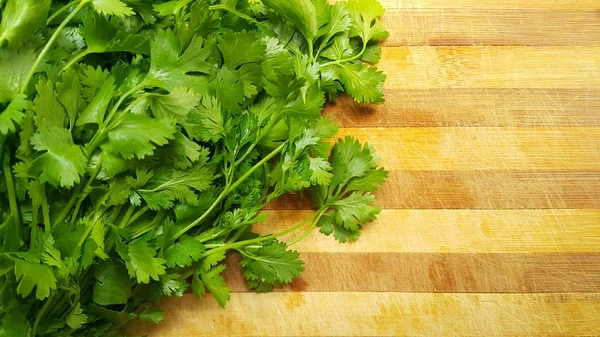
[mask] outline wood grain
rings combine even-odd
[[[233,336],[441,336],[460,334],[466,336],[594,336],[600,329],[600,295],[596,293],[579,294],[467,294],[405,293],[371,292],[309,292],[305,293],[275,293],[258,295],[249,293],[234,293],[226,309],[221,309],[214,300],[207,298],[197,301],[193,295],[186,295],[176,300],[165,303],[165,322],[154,329],[152,336],[170,337]],[[141,325],[135,332],[147,331]]]
[[[471,171],[391,171],[387,181],[376,194],[376,203],[384,208],[399,209],[593,209],[600,208],[600,172],[596,170],[592,171],[492,170],[473,170]],[[309,200],[299,195],[287,195],[269,204],[268,209],[308,209],[312,206]]]
[[[495,253],[542,253],[551,254],[588,253],[600,253],[600,210],[596,209],[500,210],[406,210],[384,209],[374,222],[364,227],[358,241],[346,244],[336,244],[333,238],[314,231],[308,238],[295,244],[292,248],[304,253],[457,253],[464,254]],[[268,220],[254,227],[255,232],[266,234],[280,231],[302,221],[311,215],[312,211],[267,211]],[[284,236],[283,241],[289,241],[300,233]]]
[[[580,89],[600,87],[600,46],[586,47],[530,47],[514,46],[446,47],[416,46],[414,47],[391,47],[383,48],[382,57],[379,67],[383,72],[389,75],[384,87],[389,90],[398,89],[469,88],[523,88],[534,89],[545,88]]]
[[[305,263],[305,272],[290,285],[277,290],[285,292],[354,292],[358,291],[381,292],[422,292],[445,293],[515,293],[600,292],[600,254],[490,254],[478,253],[474,254],[398,253],[341,253],[303,253],[302,258]],[[242,274],[239,255],[233,254],[227,260],[229,267],[224,274],[228,283],[234,292],[248,292]]]
[[[600,126],[600,90],[592,88],[580,89],[523,89],[519,88],[501,89],[479,88],[447,88],[443,89],[398,89],[386,90],[386,103],[374,105],[358,104],[348,97],[340,97],[336,104],[329,104],[324,111],[343,128],[398,127],[503,127],[568,126],[575,127]]]
[[[135,325],[130,332],[149,333],[151,337],[193,336],[600,336],[600,0],[380,0],[388,13],[382,22],[391,34],[384,47],[379,68],[389,76],[385,86],[386,102],[381,105],[358,105],[345,96],[325,110],[342,128],[338,136],[351,135],[373,144],[391,176],[377,194],[376,203],[384,209],[376,221],[366,226],[358,242],[338,245],[333,238],[314,232],[295,246],[307,264],[303,277],[274,293],[258,295],[247,291],[240,272],[239,256],[229,255],[226,276],[234,291],[226,308],[222,310],[210,296],[197,301],[191,294],[164,302],[165,322],[155,327]],[[310,203],[299,195],[280,198],[267,207],[270,219],[254,228],[262,234],[287,228],[311,214]]]
[[[350,135],[373,146],[381,158],[380,164],[390,170],[396,171],[459,170],[524,170],[593,170],[600,169],[600,128],[577,127],[551,128],[536,127],[532,128],[464,128],[460,127],[446,128],[380,128],[340,129],[337,136],[343,138]]]

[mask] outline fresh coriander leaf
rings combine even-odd
[[[166,266],[170,268],[175,266],[184,267],[189,266],[200,259],[205,250],[204,245],[194,238],[187,236],[182,236],[178,241],[164,250],[164,257],[166,261]]]
[[[75,330],[80,329],[88,320],[88,316],[83,313],[83,310],[80,303],[77,303],[77,304],[69,313],[66,318],[66,322],[69,327]]]
[[[336,222],[340,224],[345,228],[349,230],[356,230],[364,223],[371,222],[381,210],[379,207],[369,205],[374,201],[374,197],[369,193],[361,194],[358,192],[354,192],[347,197],[332,203],[336,211]]]
[[[51,291],[57,289],[57,280],[51,268],[43,264],[27,261],[22,259],[14,258],[15,268],[15,274],[16,278],[19,283],[17,290],[17,294],[27,297],[32,292],[35,287],[36,289],[36,297],[38,300],[42,300],[48,297]]]
[[[37,151],[44,152],[31,163],[31,173],[39,175],[42,182],[47,182],[54,186],[72,187],[76,183],[80,182],[80,177],[85,173],[87,160],[80,147],[74,144],[71,134],[68,130],[57,127],[49,127],[32,136],[31,143]]]
[[[166,261],[164,259],[156,257],[156,249],[150,246],[148,242],[138,240],[126,246],[125,244],[121,243],[117,245],[117,250],[122,259],[125,261],[128,272],[131,277],[135,277],[139,283],[147,284],[152,279],[158,281],[160,276],[166,273],[165,267],[164,265]]]
[[[210,50],[202,47],[202,38],[194,38],[187,48],[183,48],[176,36],[171,30],[164,30],[156,33],[154,41],[151,42],[151,61],[149,73],[145,81],[150,86],[156,86],[171,91],[177,88],[186,87],[198,92],[205,92],[207,87],[207,79],[200,74],[207,74],[211,72],[211,66],[206,61],[210,54]]]
[[[114,127],[108,134],[109,141],[102,147],[110,152],[121,155],[124,159],[131,159],[135,157],[142,159],[153,154],[156,147],[168,144],[168,139],[174,139],[176,129],[171,120],[166,118],[160,119],[155,119],[142,115],[126,114]],[[139,131],[144,129],[144,133]]]
[[[41,79],[36,86],[37,95],[33,102],[34,102],[33,109],[36,113],[35,118],[35,124],[39,130],[49,129],[54,127],[59,128],[66,127],[67,115],[64,108],[60,103],[57,98],[53,82],[49,80]]]
[[[322,185],[328,185],[331,181],[333,175],[329,171],[331,170],[331,166],[329,162],[324,159],[320,157],[315,158],[311,157],[309,159],[310,165],[309,167],[311,171],[311,182]]]
[[[3,103],[15,97],[20,91],[29,72],[31,66],[34,62],[37,56],[34,49],[27,46],[17,48],[0,48],[0,103]],[[15,0],[12,2],[17,2],[20,0]]]
[[[181,275],[173,273],[175,274],[168,274],[160,276],[160,283],[163,295],[168,296],[175,296],[180,297],[184,294],[188,287],[188,283],[183,279],[182,280]]]
[[[315,2],[311,0],[263,0],[262,2],[268,7],[272,9],[295,25],[298,29],[311,44],[317,36],[318,30],[319,29],[317,15],[317,9],[315,6]]]
[[[110,15],[114,15],[119,17],[123,17],[133,15],[136,13],[132,9],[119,0],[91,0],[94,7],[97,12],[101,14]]]
[[[62,74],[61,82],[57,83],[56,87],[57,91],[57,98],[64,108],[69,118],[71,125],[73,125],[77,117],[85,104],[81,95],[81,87],[79,79],[79,74],[70,69]]]
[[[299,252],[287,250],[286,244],[279,242],[272,242],[263,245],[260,249],[247,249],[242,252],[242,264],[243,268],[250,270],[252,274],[257,276],[261,281],[271,283],[290,283],[292,279],[304,271],[304,263],[299,258]]]
[[[233,69],[248,63],[260,63],[264,57],[266,50],[258,32],[249,32],[243,31],[241,32],[227,32],[223,34],[217,39],[218,43],[217,45],[222,54],[225,65]]]
[[[153,177],[143,189],[138,189],[138,191],[151,209],[171,208],[176,199],[181,203],[185,203],[193,205],[198,205],[198,197],[196,193],[208,189],[212,181],[213,177],[212,168],[205,166],[196,165],[184,171],[165,168],[156,171]]]
[[[5,314],[0,327],[0,337],[29,337],[31,328],[30,324],[27,319],[25,314],[17,311],[12,311]]]
[[[224,307],[230,298],[230,288],[226,284],[224,279],[220,274],[226,269],[226,265],[219,265],[207,270],[202,270],[200,273],[200,278],[204,287],[209,290],[216,300],[221,307]],[[198,291],[200,286],[197,283],[195,290]]]
[[[77,120],[76,125],[95,124],[100,125],[103,121],[108,107],[115,93],[115,81],[113,77],[109,76],[104,79],[103,83],[99,88],[97,92],[89,104],[81,114]]]
[[[193,90],[184,88],[176,88],[167,95],[149,95],[147,99],[152,110],[153,116],[156,118],[163,118],[172,117],[184,121],[187,119],[188,113],[200,104],[200,95],[196,94]]]
[[[87,50],[83,52],[85,56],[92,53],[119,52],[126,52],[144,54],[149,54],[150,50],[150,39],[148,35],[133,31],[123,29],[120,19],[112,19],[117,22],[112,24],[105,17],[93,12],[89,12],[83,19],[83,24],[80,29],[81,34],[85,40],[87,45]],[[121,23],[121,28],[115,26]]]
[[[97,281],[94,283],[92,300],[99,305],[109,305],[126,304],[131,296],[131,288],[134,282],[129,278],[126,266],[112,258],[103,261],[96,267],[94,269],[94,277]]]
[[[25,116],[24,111],[29,107],[29,103],[26,99],[26,95],[17,94],[6,108],[0,114],[0,133],[6,135],[10,132],[16,132],[16,126],[21,125]]]
[[[164,318],[164,314],[162,310],[159,308],[151,308],[153,309],[148,309],[142,312],[139,316],[140,320],[144,322],[147,322],[157,324],[161,322]]]
[[[204,98],[198,109],[193,111],[188,116],[188,120],[183,125],[187,132],[195,139],[215,142],[225,137],[227,132],[222,108],[217,98],[208,96]]]
[[[0,44],[6,40],[12,44],[21,42],[30,38],[36,32],[43,27],[47,19],[51,1],[49,0],[8,0],[2,13],[2,20],[0,24]]]
[[[341,65],[338,69],[341,81],[345,89],[357,102],[374,103],[378,103],[383,102],[384,98],[383,89],[383,84],[387,76],[374,67],[359,63],[354,63]]]
[[[352,19],[352,25],[350,31],[350,36],[360,36],[365,46],[370,40],[379,41],[384,41],[389,35],[382,25],[378,18],[384,15],[385,11],[381,4],[376,0],[350,0],[346,5]]]

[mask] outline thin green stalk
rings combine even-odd
[[[143,215],[149,210],[149,206],[145,206],[139,210],[135,213],[133,214],[129,220],[127,225],[131,224],[134,222]]]
[[[349,62],[355,60],[359,58],[363,55],[366,50],[367,44],[363,42],[363,46],[361,51],[357,54],[351,57],[344,59],[333,61],[328,62],[320,65],[322,66],[320,67],[324,67],[332,65],[340,64],[345,62]]]
[[[130,219],[132,215],[135,210],[136,206],[134,205],[130,205],[127,210],[120,223],[118,227],[121,228],[125,228],[128,223],[129,223],[129,219]]]
[[[257,24],[259,23],[256,19],[249,16],[236,10],[235,8],[230,8],[224,5],[225,4],[221,4],[219,5],[215,5],[209,6],[209,10],[221,10],[229,12],[241,18]]]
[[[302,240],[312,232],[316,227],[319,221],[327,209],[328,208],[324,208],[313,222],[307,230],[300,235],[295,238],[286,245],[290,246]]]
[[[49,40],[38,56],[30,70],[20,90],[21,93],[24,93],[27,89],[32,78],[40,64],[53,45],[56,40],[61,32],[66,26],[75,16],[90,0],[82,0],[80,3],[67,17],[58,27]]]
[[[74,57],[61,69],[61,73],[67,70],[68,69],[80,60],[86,56],[90,54],[95,53],[95,51],[88,48],[88,49],[85,50],[81,52]]]
[[[266,156],[259,162],[255,165],[234,183],[230,187],[226,187],[209,208],[203,215],[181,230],[175,235],[174,234],[173,240],[175,240],[206,219],[224,198],[227,194],[235,189],[256,171],[260,167],[282,151],[286,143],[282,143],[281,145]]]
[[[20,213],[19,209],[16,195],[14,182],[10,165],[10,155],[8,151],[3,154],[3,168],[6,185],[7,193],[8,193],[9,205],[12,215],[13,224],[16,230],[19,231],[21,223],[20,217]]]
[[[208,256],[219,252],[226,251],[230,249],[234,249],[246,246],[251,244],[258,243],[265,241],[271,240],[281,236],[286,235],[293,232],[298,229],[303,227],[315,217],[320,218],[327,208],[325,208],[315,213],[301,222],[285,230],[270,235],[264,236],[257,238],[233,243],[224,245],[214,249],[212,249],[202,254],[201,258],[204,258]]]
[[[40,184],[42,192],[42,211],[44,224],[44,228],[47,233],[51,232],[52,225],[50,217],[50,213],[49,206],[47,199],[46,189],[45,188],[45,184],[41,183],[43,184]]]
[[[78,0],[74,0],[62,7],[54,13],[47,19],[46,24],[47,25],[48,25],[58,16],[62,13],[70,8],[78,2],[80,1]]]
[[[101,169],[102,165],[102,155],[101,153],[96,166],[92,174],[81,191],[77,194],[77,203],[75,209],[72,213],[71,222],[75,221],[80,210],[81,206],[83,202],[87,197],[91,191],[91,185],[99,173]]]
[[[35,337],[38,326],[47,309],[48,309],[53,299],[54,295],[53,292],[46,300],[45,304],[44,304],[41,309],[37,314],[30,335],[31,337]]]

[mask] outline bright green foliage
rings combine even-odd
[[[384,9],[374,0],[355,0],[330,4],[325,0],[92,0],[64,1],[0,0],[0,263],[0,337],[65,336],[118,336],[125,325],[134,319],[158,324],[164,317],[157,305],[161,298],[182,296],[189,288],[199,298],[208,293],[223,307],[230,300],[230,289],[223,276],[227,251],[239,251],[247,287],[262,293],[289,283],[305,269],[292,243],[279,241],[285,234],[296,232],[299,241],[316,228],[342,242],[357,240],[360,228],[372,221],[379,212],[372,195],[387,177],[371,147],[349,137],[335,143],[336,123],[321,114],[325,103],[347,93],[358,102],[382,102],[385,76],[373,66],[381,51],[379,44],[387,35],[379,21]],[[268,217],[261,211],[269,202],[289,192],[310,196],[316,209],[311,217],[278,233],[258,236],[251,228]]]

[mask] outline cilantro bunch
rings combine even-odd
[[[210,291],[221,306],[229,300],[229,290],[221,274],[226,266],[220,263],[231,249],[241,253],[243,273],[249,287],[262,292],[286,284],[303,271],[303,263],[290,247],[317,228],[341,242],[357,240],[360,228],[378,215],[372,194],[387,177],[372,149],[349,136],[331,145],[338,126],[320,113],[325,102],[347,92],[358,102],[382,102],[384,75],[371,65],[379,60],[379,43],[388,36],[378,20],[384,9],[374,0],[353,0],[330,5],[324,0],[77,0],[71,1],[31,0],[0,0],[0,231],[0,336],[116,336],[131,319],[158,322],[163,318],[157,303],[163,296],[180,296],[189,288],[199,297]],[[316,211],[309,218],[279,233],[259,235],[252,232],[253,225],[264,220],[263,207],[285,193],[310,193]],[[297,231],[295,240],[286,244],[277,238]]]

